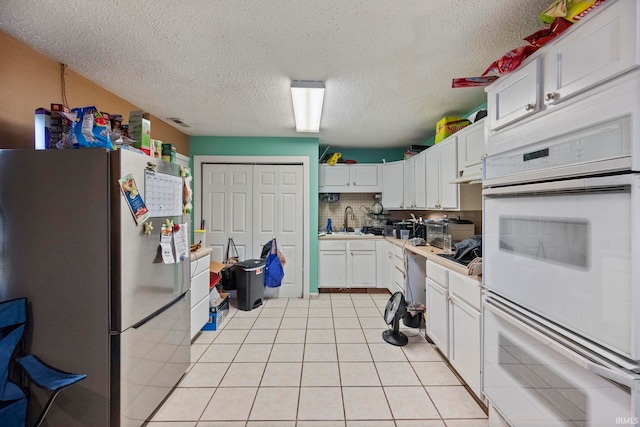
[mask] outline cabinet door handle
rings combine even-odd
[[[355,180],[353,183],[354,187],[356,184]]]
[[[531,111],[535,109],[535,104],[528,104],[525,106],[525,110],[527,111]]]
[[[559,95],[560,94],[550,92],[545,95],[545,100],[548,101],[553,101],[558,99]]]
[[[347,185],[349,186],[352,184],[349,182],[347,182]]]

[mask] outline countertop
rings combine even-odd
[[[457,263],[442,257],[438,256],[438,254],[443,253],[443,250],[432,246],[413,246],[409,240],[403,240],[391,237],[368,234],[364,235],[344,234],[330,234],[330,235],[319,236],[319,240],[330,240],[351,239],[355,240],[366,239],[384,239],[395,245],[403,248],[418,255],[459,273],[463,275],[468,276],[468,271],[466,267]],[[482,280],[482,275],[477,276],[470,276],[468,277],[478,280],[480,283]]]
[[[468,277],[468,271],[466,267],[462,265],[445,258],[439,256],[437,255],[443,253],[443,250],[432,246],[413,246],[410,241],[398,239],[390,237],[385,237],[385,239],[396,245],[434,262]],[[469,276],[470,278],[474,278],[480,282],[482,281],[482,275],[477,276]]]
[[[191,252],[190,257],[190,261],[192,262],[205,256],[211,253],[213,248],[209,247],[204,247],[206,248],[201,248],[195,251],[196,252]]]
[[[328,234],[320,236],[319,237],[320,240],[328,240],[351,239],[359,240],[363,239],[377,239],[381,240],[385,238],[385,237],[381,235],[367,234],[361,234],[357,235],[353,233],[331,233],[333,234]]]

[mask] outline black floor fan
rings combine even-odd
[[[405,346],[408,342],[408,337],[399,330],[399,326],[400,320],[404,315],[407,309],[407,305],[403,295],[401,292],[395,292],[387,302],[384,315],[384,320],[388,325],[392,325],[392,329],[385,330],[382,334],[383,339],[388,343],[398,346]]]

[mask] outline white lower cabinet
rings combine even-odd
[[[481,337],[482,329],[480,305],[481,301],[481,290],[477,281],[464,276],[456,272],[450,271],[449,276],[449,361],[471,389],[477,396],[481,398]]]
[[[343,287],[347,286],[347,243],[344,239],[339,241],[319,241],[319,287]]]
[[[406,274],[404,262],[404,257],[403,248],[396,245],[392,244],[392,286],[393,288],[392,293],[396,292],[400,292],[405,293],[405,280]]]
[[[426,330],[427,334],[475,394],[482,399],[481,384],[482,345],[481,341],[482,331],[481,306],[481,288],[478,281],[451,270],[431,261],[427,261],[427,278],[426,282],[427,298],[426,308],[427,312]]]
[[[426,333],[446,357],[449,357],[449,334],[448,273],[447,269],[431,261],[427,260],[426,299]]]
[[[190,335],[192,339],[209,320],[209,294],[210,272],[209,268],[210,262],[210,253],[191,262],[191,291],[190,295],[191,301],[191,312]]]
[[[325,240],[319,242],[319,287],[377,287],[377,257],[375,240],[361,240],[356,238],[352,240]]]
[[[348,241],[347,266],[347,282],[350,286],[361,287],[377,287],[376,260],[376,248],[375,241],[356,241]]]

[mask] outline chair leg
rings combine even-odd
[[[63,390],[65,388],[61,388],[61,389],[56,390],[50,397],[42,411],[39,417],[34,426],[35,427],[39,427],[42,423],[50,408],[51,407],[54,400],[57,396],[59,392]]]

